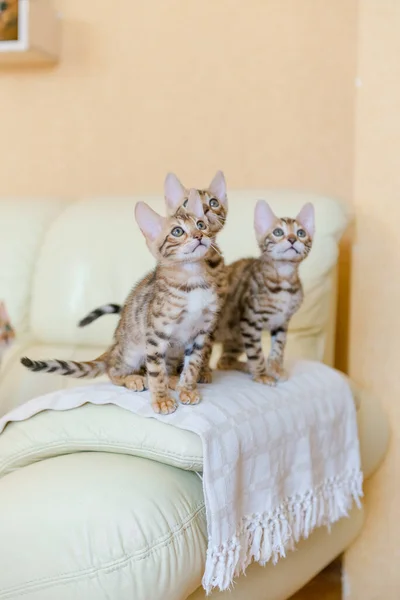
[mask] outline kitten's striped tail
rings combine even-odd
[[[95,378],[105,373],[107,365],[106,359],[107,357],[107,352],[92,361],[84,362],[80,362],[65,360],[54,359],[43,361],[36,361],[32,360],[27,357],[22,357],[21,362],[26,368],[34,372],[52,373],[77,378]]]
[[[106,314],[118,314],[122,311],[122,306],[117,304],[108,304],[101,306],[91,312],[77,324],[80,327],[84,327],[88,325],[100,317]]]

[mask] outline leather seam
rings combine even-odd
[[[93,567],[71,573],[65,573],[54,578],[43,578],[25,583],[19,591],[17,587],[9,588],[0,593],[0,598],[6,599],[25,595],[31,592],[36,592],[51,587],[73,583],[88,577],[93,578],[101,573],[108,574],[118,571],[126,567],[130,563],[138,562],[150,556],[155,550],[170,546],[176,539],[185,533],[187,529],[191,528],[192,524],[200,518],[205,511],[205,506],[203,502],[194,509],[179,526],[160,538],[152,546],[115,560],[108,564],[98,567]]]
[[[51,442],[47,444],[43,445],[32,451],[23,450],[14,454],[6,460],[0,462],[0,469],[2,470],[7,468],[15,461],[23,457],[29,458],[37,455],[37,452],[53,449],[60,449],[69,447],[73,450],[81,446],[101,448],[102,449],[109,447],[117,448],[126,452],[138,451],[142,450],[143,452],[152,456],[159,456],[173,459],[181,465],[187,465],[188,461],[197,462],[203,465],[203,457],[194,455],[190,455],[183,457],[181,454],[169,451],[165,451],[161,452],[145,446],[138,446],[134,447],[119,443],[115,441],[99,442],[101,441],[92,442],[82,439],[80,440]],[[0,473],[0,478],[3,476]]]

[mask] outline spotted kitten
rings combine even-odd
[[[207,219],[210,231],[213,237],[221,231],[225,224],[228,206],[225,177],[222,171],[218,171],[212,181],[208,188],[197,190],[202,200],[204,212]],[[189,189],[184,187],[176,175],[170,172],[166,177],[164,184],[164,194],[166,205],[168,215],[174,215],[179,208],[186,206],[188,201]],[[207,263],[217,278],[218,291],[223,295],[226,290],[226,281],[223,256],[214,238],[212,241],[212,250],[208,253]],[[90,324],[102,316],[108,314],[119,314],[122,310],[122,305],[111,303],[100,306],[89,313],[77,323],[79,327],[84,327]]]
[[[207,189],[198,190],[203,206],[204,214],[208,223],[211,239],[210,250],[207,255],[206,262],[210,276],[214,278],[221,308],[225,300],[227,285],[226,271],[222,253],[216,242],[215,236],[221,231],[225,224],[228,210],[228,203],[225,177],[222,171],[218,171]],[[168,214],[173,215],[182,208],[186,208],[188,202],[189,190],[185,188],[175,174],[169,173],[166,177],[164,184],[164,195]],[[79,323],[80,328],[86,326],[105,314],[121,313],[123,306],[116,304],[107,304],[97,308],[83,318]],[[212,379],[212,374],[209,363],[212,347],[212,339],[207,341],[204,357],[204,364],[199,377],[199,383],[210,383]]]
[[[314,209],[312,204],[306,204],[295,219],[289,218],[278,218],[265,201],[259,201],[255,207],[254,224],[257,240],[261,253],[259,258],[241,259],[228,266],[228,296],[218,326],[216,337],[223,345],[223,351],[217,367],[222,370],[235,369],[249,371],[255,381],[269,385],[275,385],[279,380],[284,378],[283,360],[289,322],[294,313],[299,309],[303,299],[303,291],[298,272],[299,265],[308,255],[311,249],[314,232]],[[271,333],[271,350],[266,362],[262,351],[261,338],[263,329]],[[237,360],[244,350],[247,356],[247,364]]]
[[[203,190],[197,190],[201,198],[205,216],[207,220],[211,238],[210,250],[206,258],[206,264],[209,275],[215,284],[218,297],[218,310],[221,310],[225,301],[227,290],[227,278],[226,269],[222,253],[216,242],[216,235],[221,231],[225,224],[227,215],[228,205],[225,177],[222,171],[218,171],[207,189]],[[189,191],[183,186],[175,175],[169,174],[166,178],[164,187],[165,199],[168,213],[170,214],[187,207]],[[198,378],[198,383],[212,383],[212,373],[209,363],[211,355],[214,331],[206,340],[203,358],[203,364]],[[175,387],[177,379],[176,375],[170,378],[170,386]],[[180,367],[178,363],[178,372]]]
[[[52,372],[75,377],[95,377],[106,372],[113,383],[141,392],[148,384],[151,394],[151,402],[155,412],[166,414],[174,412],[177,406],[168,389],[168,372],[176,370],[176,362],[184,362],[177,388],[180,400],[183,404],[197,404],[200,400],[197,384],[207,340],[214,328],[219,306],[215,282],[208,269],[205,260],[211,246],[211,235],[205,218],[200,196],[196,190],[190,190],[187,208],[177,211],[174,216],[165,218],[157,214],[143,202],[137,203],[135,211],[136,220],[157,263],[157,267],[136,285],[124,306],[111,348],[94,361],[86,363],[54,360],[48,361],[33,361],[25,357],[20,361],[32,371]]]

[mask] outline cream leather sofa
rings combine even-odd
[[[12,423],[0,438],[0,599],[49,600],[199,600],[205,597],[200,585],[206,551],[206,525],[201,482],[195,471],[201,470],[202,452],[200,441],[194,434],[175,430],[169,426],[127,414],[123,427],[116,426],[119,408],[85,406],[72,412],[39,414],[24,425]],[[117,317],[108,315],[85,329],[77,329],[77,322],[88,311],[102,303],[123,301],[132,284],[154,264],[133,219],[134,198],[97,198],[77,200],[47,199],[0,200],[0,296],[5,299],[18,333],[18,341],[4,360],[0,380],[0,415],[38,394],[79,384],[73,380],[51,375],[36,375],[24,370],[18,362],[22,354],[32,357],[90,358],[98,355],[110,341]],[[317,231],[313,250],[301,268],[306,295],[304,305],[291,324],[287,353],[288,357],[305,357],[333,364],[336,305],[336,267],[339,240],[349,220],[345,208],[329,198],[286,192],[259,191],[231,192],[228,223],[219,240],[227,261],[257,252],[251,223],[255,199],[265,197],[279,215],[295,215],[305,201],[315,202]],[[351,544],[363,526],[363,511],[356,510],[333,527],[331,534],[319,529],[276,566],[251,566],[246,577],[240,577],[231,593],[214,593],[215,600],[280,600],[288,597]],[[366,478],[372,474],[384,456],[388,435],[387,421],[375,399],[354,387],[358,413],[363,468]],[[161,197],[149,199],[157,210],[164,210]],[[83,415],[92,417],[90,429],[83,427]]]

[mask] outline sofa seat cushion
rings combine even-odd
[[[75,454],[46,460],[10,474],[0,480],[0,600],[111,600],[184,600],[198,589],[195,598],[205,599],[204,590],[199,589],[204,568],[207,543],[206,521],[201,482],[196,474],[141,458],[96,452]],[[299,549],[275,566],[271,564],[264,568],[257,565],[249,570],[248,576],[239,578],[237,589],[244,591],[239,598],[257,600],[276,600],[288,597],[353,541],[363,524],[363,511],[353,510],[349,519],[343,519],[334,525],[330,535],[325,528],[318,530],[299,544]],[[214,592],[215,600],[229,597],[224,593]]]
[[[174,600],[185,598],[198,587],[204,566],[206,546],[206,524],[201,481],[197,475],[153,461],[129,456],[94,452],[68,455],[43,461],[10,474],[0,480],[0,600],[19,598],[34,600],[104,600],[111,598],[122,600]]]

